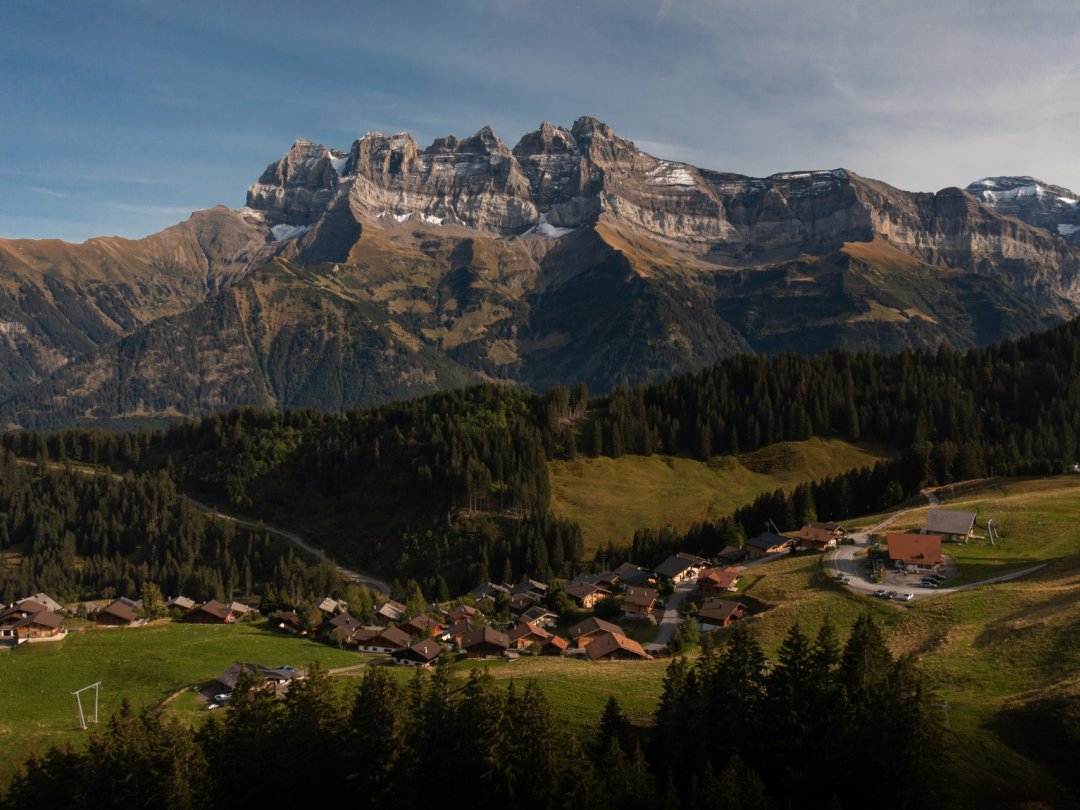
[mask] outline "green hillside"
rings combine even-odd
[[[796,485],[874,463],[886,454],[881,449],[837,440],[815,438],[800,442],[782,442],[741,456],[717,456],[706,462],[671,456],[633,456],[585,458],[572,461],[552,461],[548,466],[551,489],[551,509],[554,514],[577,522],[582,528],[587,558],[598,547],[610,541],[620,545],[628,544],[635,530],[669,525],[684,531],[696,522],[719,519],[753,500],[759,494],[780,488],[789,489]]]

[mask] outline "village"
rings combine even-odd
[[[594,662],[650,660],[677,652],[690,624],[690,636],[721,630],[754,614],[737,596],[744,572],[790,553],[832,552],[828,561],[836,582],[862,594],[906,602],[938,592],[956,573],[956,564],[942,554],[942,542],[965,542],[973,536],[976,513],[931,508],[927,512],[925,526],[918,530],[875,534],[897,515],[866,531],[849,534],[840,523],[810,521],[790,537],[770,530],[747,540],[744,547],[727,546],[711,561],[682,551],[672,555],[651,570],[629,562],[599,573],[582,573],[554,586],[528,577],[518,584],[486,582],[459,599],[411,616],[405,604],[388,598],[375,608],[374,621],[365,625],[351,614],[347,602],[327,596],[318,604],[319,622],[305,621],[296,609],[271,614],[265,618],[280,631],[385,658],[386,662],[408,667],[432,667],[442,655],[457,659],[514,660],[521,656],[564,656]],[[259,612],[255,606],[213,599],[200,603],[180,595],[164,600],[157,619],[148,616],[142,601],[125,598],[82,603],[69,610],[42,592],[15,602],[0,613],[0,645],[62,641],[69,632],[64,617],[77,611],[88,620],[80,629],[115,629],[139,627],[155,620],[224,625],[244,621]],[[281,695],[291,681],[304,676],[304,670],[237,661],[207,688],[210,709],[225,703],[242,670],[250,673],[267,688]],[[562,605],[565,616],[552,608]]]

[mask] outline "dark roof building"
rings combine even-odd
[[[107,626],[130,626],[136,623],[140,618],[131,606],[131,600],[117,599],[97,612],[96,619],[96,624]]]
[[[236,622],[240,617],[231,607],[215,599],[212,599],[190,611],[184,618],[184,622],[206,624],[227,624]]]
[[[942,509],[928,509],[926,519],[926,533],[941,535],[944,540],[957,541],[965,541],[970,535],[974,527],[976,513],[972,512]]]
[[[658,579],[677,581],[683,581],[696,577],[697,571],[697,564],[692,560],[680,555],[674,555],[669,557],[653,570]]]
[[[392,652],[391,656],[399,664],[414,666],[429,666],[435,662],[442,651],[441,645],[433,639],[424,639],[404,648]]]
[[[620,582],[624,585],[643,585],[648,583],[653,577],[652,573],[640,566],[628,562],[620,565],[612,572],[619,577]]]
[[[742,618],[746,612],[746,607],[741,603],[729,600],[710,598],[703,603],[698,614],[699,624],[703,630],[726,627],[731,623]]]
[[[579,648],[586,646],[589,640],[604,632],[610,632],[623,634],[622,628],[617,625],[595,617],[591,617],[569,628],[568,633],[571,641]]]
[[[789,550],[794,543],[793,539],[767,531],[755,537],[748,539],[746,545],[746,550],[749,556],[758,557],[780,553]]]
[[[658,595],[656,590],[650,587],[634,586],[626,586],[622,607],[625,613],[647,616],[652,613],[658,600]]]
[[[463,637],[460,645],[466,652],[468,658],[481,658],[500,657],[509,649],[510,641],[506,634],[500,632],[489,626],[484,626],[468,631]]]

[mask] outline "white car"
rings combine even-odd
[[[914,594],[912,593],[906,593],[901,597],[902,601],[910,601],[914,598]]]

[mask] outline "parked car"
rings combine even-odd
[[[914,598],[914,594],[909,592],[910,593],[906,593],[900,598],[904,601],[910,601]]]
[[[874,595],[881,598],[885,597],[887,592],[885,588],[880,588],[874,592]]]
[[[935,573],[927,576],[928,578],[936,581],[940,583],[945,581],[946,577],[939,573]]]
[[[209,703],[206,709],[211,711],[220,708],[220,705],[217,703]]]
[[[897,592],[893,590],[891,590],[886,593],[886,598],[893,599],[897,597]]]
[[[921,584],[922,588],[923,587],[934,589],[940,588],[937,582],[930,580],[924,580]]]
[[[230,695],[226,693],[214,695],[214,701],[221,705],[225,703],[230,699]]]

